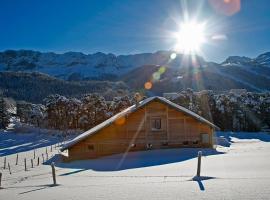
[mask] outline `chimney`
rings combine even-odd
[[[135,103],[136,107],[139,105],[139,101],[140,102],[142,98],[140,94],[139,93],[135,93],[134,97],[135,101],[136,105]]]

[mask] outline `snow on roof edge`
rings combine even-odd
[[[146,99],[139,102],[139,105],[133,105],[129,107],[117,114],[108,119],[94,127],[76,137],[72,140],[64,145],[59,151],[63,151],[83,140],[91,135],[92,135],[101,129],[111,124],[117,119],[135,111],[150,102],[154,100],[158,100],[183,112],[193,117],[202,122],[207,124],[216,129],[219,130],[220,128],[215,125],[204,118],[193,112],[168,100],[164,97],[154,96],[155,97],[150,97]]]
[[[184,107],[174,103],[163,97],[158,97],[158,99],[159,99],[166,103],[174,108],[175,108],[189,115],[190,115],[195,118],[202,122],[203,122],[218,130],[221,129],[214,124],[197,114],[192,111],[191,111]]]

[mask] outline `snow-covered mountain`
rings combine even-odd
[[[258,56],[255,60],[257,63],[261,65],[270,67],[270,52],[265,52],[267,53],[264,53]]]
[[[229,56],[223,63],[222,61],[222,65],[238,64],[244,64],[248,63],[252,61],[252,59],[244,56],[243,57],[239,56]]]
[[[28,50],[20,50],[16,51],[12,50],[8,50],[0,53],[0,71],[36,71],[44,73],[64,79],[75,78],[81,79],[86,78],[100,78],[110,76],[118,76],[126,73],[134,69],[143,65],[153,64],[154,65],[168,65],[175,68],[182,64],[182,55],[179,54],[173,61],[170,57],[173,52],[169,51],[159,51],[155,53],[146,53],[130,55],[121,55],[117,56],[113,54],[105,54],[100,52],[93,54],[85,54],[77,52],[68,52],[63,54],[49,53],[44,53]],[[202,63],[204,62],[203,58],[197,56],[196,60]]]
[[[225,61],[221,63],[223,66],[230,65],[254,65],[261,66],[270,67],[270,52],[266,52],[266,53],[261,54],[255,58],[251,58],[243,56],[229,56]]]
[[[262,54],[255,58],[242,57],[238,56],[231,56],[221,63],[210,62],[206,61],[200,56],[184,56],[181,54],[174,55],[173,51],[158,51],[154,53],[146,53],[130,55],[121,55],[107,54],[99,52],[94,54],[85,54],[77,52],[70,52],[61,54],[51,53],[44,53],[28,50],[9,50],[0,53],[0,71],[10,71],[11,73],[22,72],[40,72],[59,79],[76,81],[95,80],[101,80],[122,81],[129,86],[130,90],[136,90],[144,88],[144,82],[151,81],[155,84],[151,90],[153,95],[160,95],[164,92],[173,92],[188,88],[188,87],[197,90],[209,89],[218,91],[227,90],[234,88],[244,88],[250,91],[256,91],[261,92],[270,91],[270,52]],[[0,80],[0,90],[6,91],[6,83]],[[19,74],[13,74],[18,78]]]

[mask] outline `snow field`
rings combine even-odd
[[[79,161],[67,163],[56,162],[56,170],[58,186],[52,187],[51,169],[50,165],[42,165],[29,170],[25,172],[23,166],[14,166],[14,172],[10,175],[8,170],[0,169],[3,174],[2,187],[5,188],[0,190],[0,199],[59,199],[154,199],[270,199],[270,163],[269,159],[270,155],[270,135],[266,133],[224,133],[220,132],[218,136],[223,135],[228,141],[230,145],[226,146],[218,145],[216,151],[203,149],[201,179],[196,181],[192,180],[196,173],[197,161],[197,151],[201,149],[177,149],[155,150],[143,152],[134,152],[127,155],[116,155],[93,160]],[[24,152],[22,155],[32,158],[33,156],[32,150]],[[14,161],[17,154],[7,155],[7,160]],[[53,149],[52,155],[58,152],[58,149]],[[39,153],[43,152],[46,147],[41,147]],[[3,155],[0,159],[2,168]]]

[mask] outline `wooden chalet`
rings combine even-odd
[[[61,151],[68,150],[68,156],[64,160],[68,161],[73,160],[97,158],[103,156],[122,153],[132,151],[139,151],[152,149],[190,147],[213,147],[213,136],[215,129],[219,129],[215,125],[197,114],[162,97],[150,97],[126,109],[110,118],[102,123],[83,133],[62,147]]]

